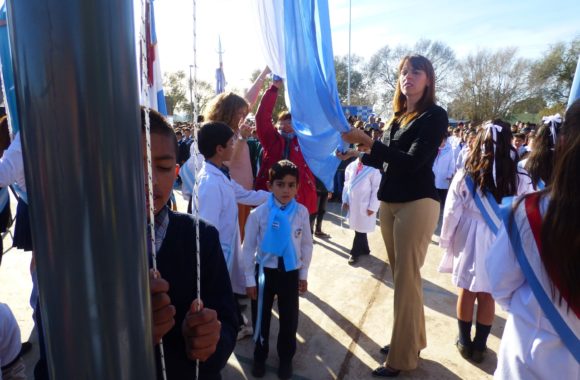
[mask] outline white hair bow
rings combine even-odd
[[[497,133],[501,132],[503,128],[502,127],[491,123],[487,123],[483,128],[486,132],[485,139],[491,133],[492,137],[494,157],[493,158],[492,174],[493,176],[494,184],[497,185],[496,180],[496,153]],[[485,149],[483,145],[482,150],[485,154]]]
[[[560,114],[556,114],[554,115],[542,117],[543,124],[549,126],[550,131],[551,133],[554,146],[555,148],[556,142],[556,124],[560,124],[562,123],[562,119]]]

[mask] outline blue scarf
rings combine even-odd
[[[292,231],[291,224],[293,216],[297,209],[297,203],[294,199],[290,202],[282,209],[276,203],[273,193],[268,200],[269,212],[267,229],[262,242],[261,247],[262,252],[283,258],[286,271],[294,270],[298,268],[296,254],[292,238]]]
[[[289,271],[298,269],[298,264],[295,250],[292,238],[292,220],[297,208],[297,204],[294,199],[286,205],[283,209],[277,205],[274,195],[272,194],[268,200],[269,211],[267,229],[261,245],[261,255],[257,259],[259,265],[258,274],[258,298],[257,317],[253,339],[256,343],[259,339],[263,344],[263,338],[261,335],[261,329],[263,310],[263,297],[265,285],[264,264],[266,255],[271,255],[283,258],[285,271]]]

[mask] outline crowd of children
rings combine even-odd
[[[292,378],[298,325],[299,295],[308,291],[308,272],[313,253],[314,178],[301,155],[291,124],[291,114],[282,114],[277,130],[270,120],[279,82],[267,91],[257,114],[259,141],[268,140],[255,188],[239,184],[229,171],[236,144],[244,144],[252,130],[241,122],[249,108],[246,100],[239,100],[245,114],[236,114],[233,124],[213,119],[197,129],[198,166],[186,171],[194,141],[186,127],[180,140],[172,127],[158,112],[149,111],[154,202],[157,273],[151,273],[150,284],[154,344],[163,339],[168,379],[194,378],[198,359],[201,379],[218,379],[234,348],[244,316],[234,294],[246,294],[251,300],[254,349],[252,376],[264,377],[269,349],[270,322],[275,298],[280,322],[277,345],[279,359],[278,378]],[[462,356],[479,363],[485,359],[486,343],[494,318],[496,301],[510,313],[499,355],[497,378],[547,378],[557,373],[560,378],[579,378],[578,355],[579,318],[578,243],[575,218],[580,210],[573,198],[580,189],[574,176],[565,174],[577,169],[580,145],[580,100],[570,108],[564,122],[559,115],[546,118],[538,129],[523,135],[514,134],[511,125],[496,119],[475,128],[457,127],[449,138],[443,137],[432,169],[443,210],[440,245],[445,251],[439,270],[452,274],[452,283],[458,287],[457,314],[458,332],[456,346]],[[349,263],[354,265],[362,255],[370,254],[367,234],[375,231],[380,202],[377,197],[382,171],[365,165],[359,157],[345,166],[341,205],[348,210],[348,223],[354,234]],[[0,363],[5,379],[23,379],[19,332],[9,308],[0,303]],[[190,215],[173,211],[168,205],[180,165],[185,188],[193,189],[191,174],[196,174],[199,208]],[[198,211],[202,300],[196,300],[196,238],[195,215]],[[367,126],[359,126],[374,139],[379,138],[383,128],[374,118]],[[512,197],[518,198],[512,211],[502,212],[500,206]],[[255,207],[241,222],[240,205]],[[475,333],[472,339],[472,320],[477,302]],[[161,380],[160,353],[157,349],[158,376]],[[142,109],[142,129],[145,134],[145,113]],[[555,366],[543,367],[547,361]],[[554,243],[553,236],[563,240]]]

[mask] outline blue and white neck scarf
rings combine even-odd
[[[267,229],[261,245],[261,254],[258,255],[257,260],[259,266],[258,273],[258,304],[257,317],[253,339],[256,343],[259,338],[262,342],[261,329],[263,310],[263,297],[265,285],[264,264],[266,257],[269,255],[280,257],[284,260],[284,267],[286,271],[296,270],[299,266],[293,242],[292,221],[297,208],[297,203],[294,199],[283,208],[278,205],[273,193],[267,202],[269,208]]]

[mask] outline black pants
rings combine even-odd
[[[310,222],[311,232],[314,233],[315,221],[316,223],[316,231],[321,231],[321,228],[324,215],[325,214],[328,201],[328,192],[317,192],[317,212],[313,214],[310,214]]]
[[[279,329],[277,345],[277,351],[281,362],[290,363],[296,351],[296,336],[298,324],[299,308],[299,297],[298,293],[299,271],[297,270],[285,272],[278,269],[264,268],[265,278],[261,327],[261,339],[256,342],[254,352],[254,360],[258,362],[265,362],[267,358],[269,350],[269,335],[272,309],[275,295],[277,295],[279,322]],[[252,317],[254,329],[256,328],[258,302],[253,300],[251,304],[252,310]]]
[[[440,200],[441,209],[445,208],[444,207],[446,198],[448,193],[448,189],[437,189],[437,190]]]
[[[368,243],[367,233],[357,232],[355,230],[355,235],[353,240],[353,244],[351,250],[351,255],[356,257],[362,255],[366,255],[370,253],[370,249]]]

